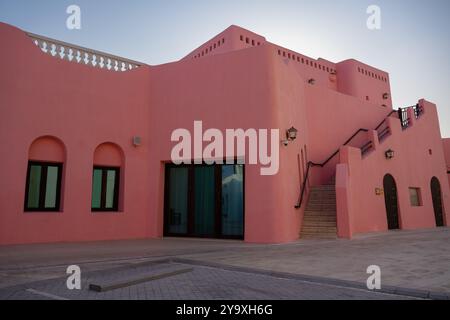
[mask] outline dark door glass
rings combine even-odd
[[[397,194],[396,184],[394,178],[390,175],[385,175],[383,183],[384,187],[385,203],[387,215],[388,225],[389,230],[399,229],[398,205]]]
[[[438,179],[434,177],[431,181],[431,189],[433,205],[436,223],[436,227],[440,227],[444,226],[444,222],[442,204],[442,200],[440,183]]]

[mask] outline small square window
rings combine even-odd
[[[420,188],[418,188],[410,187],[409,190],[410,200],[411,206],[416,206],[414,207],[422,206],[421,195]]]

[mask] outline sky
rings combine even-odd
[[[446,0],[273,0],[72,0],[0,0],[0,20],[30,32],[154,65],[178,60],[203,43],[233,24],[243,27],[264,36],[269,41],[314,58],[323,58],[335,62],[353,58],[388,72],[390,76],[394,108],[409,106],[424,98],[437,104],[440,120],[441,130],[443,137],[450,137],[450,92],[449,88],[450,70],[450,1]],[[78,5],[81,10],[81,30],[69,30],[66,26],[67,15],[66,10],[69,5]],[[366,11],[369,5],[378,5],[381,10],[381,30],[369,30],[365,24],[369,16]]]

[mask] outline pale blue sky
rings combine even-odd
[[[354,58],[389,72],[395,107],[412,105],[421,97],[438,104],[442,135],[450,138],[450,92],[449,88],[450,68],[449,52],[450,48],[450,0],[430,0],[426,1],[412,0],[309,0],[135,0],[0,0],[0,20],[28,31],[155,65],[180,59],[195,48],[232,24],[244,27],[264,36],[270,41],[315,58],[320,57],[336,62],[350,58]],[[66,9],[71,3],[80,6],[82,11],[82,30],[67,30],[65,23],[67,18]],[[372,4],[380,6],[382,17],[381,31],[371,31],[366,28],[366,8]]]

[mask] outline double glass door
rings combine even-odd
[[[230,238],[243,239],[244,235],[244,165],[185,165],[177,166],[167,164],[166,168],[165,193],[165,217],[164,232],[166,236],[183,236],[217,238]]]

